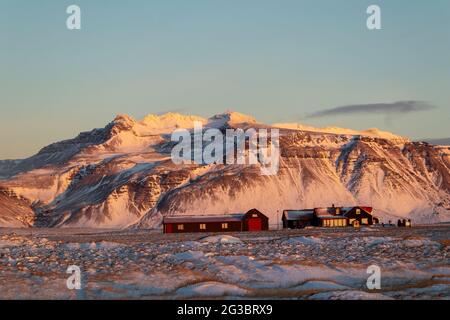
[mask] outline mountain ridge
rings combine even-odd
[[[81,133],[75,138],[54,143],[41,149],[35,156],[19,161],[0,161],[0,188],[3,192],[0,198],[0,226],[7,226],[119,228],[134,227],[147,228],[158,227],[163,215],[243,212],[255,206],[268,215],[272,226],[276,224],[282,209],[320,206],[357,204],[373,206],[384,219],[407,217],[419,222],[431,223],[450,220],[450,163],[450,148],[421,142],[414,142],[399,136],[377,130],[358,131],[342,128],[326,130],[322,128],[270,126],[256,121],[253,117],[229,111],[209,118],[171,113],[160,115],[148,115],[140,121],[126,115],[119,115],[104,127]],[[175,165],[170,158],[171,147],[170,132],[182,128],[192,130],[194,121],[199,121],[205,128],[212,127],[222,130],[229,128],[278,128],[280,132],[280,170],[276,176],[261,176],[258,165],[193,164],[189,165]]]

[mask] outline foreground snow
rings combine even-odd
[[[31,299],[116,299],[249,298],[349,299],[447,299],[450,295],[450,267],[449,252],[450,226],[440,225],[409,229],[399,228],[347,229],[329,230],[321,229],[256,233],[246,233],[206,235],[199,234],[167,235],[147,231],[103,232],[88,230],[36,230],[0,229],[0,299]],[[71,265],[78,265],[82,271],[82,290],[68,290],[66,286],[66,268]],[[366,271],[369,265],[378,265],[381,269],[381,290],[368,290],[366,286],[368,275]]]

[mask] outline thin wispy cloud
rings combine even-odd
[[[367,114],[401,115],[406,114],[430,110],[436,107],[424,101],[396,101],[398,102],[386,103],[380,103],[360,104],[340,106],[322,110],[306,115],[306,119],[320,118],[324,117],[342,115]]]

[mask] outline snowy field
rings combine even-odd
[[[314,229],[252,233],[163,235],[159,232],[142,230],[130,231],[107,231],[71,229],[0,229],[0,299],[251,299],[450,299],[450,261],[449,257],[450,225],[429,226],[418,226],[411,229],[388,227],[363,228],[359,230],[347,229]],[[65,284],[69,275],[65,272],[70,265],[80,266],[82,286],[81,290],[69,290]],[[381,290],[369,290],[366,285],[368,268],[371,264],[381,267]]]

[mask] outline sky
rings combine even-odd
[[[450,1],[382,0],[153,0],[137,1],[95,0],[0,0],[0,160],[28,157],[50,143],[74,137],[80,132],[104,126],[118,114],[128,114],[138,119],[149,113],[177,112],[207,117],[229,110],[249,114],[264,123],[295,122],[316,126],[340,126],[359,130],[375,127],[415,139],[450,138]],[[66,8],[73,3],[81,7],[81,30],[68,30],[66,26]],[[373,3],[381,7],[382,30],[368,30],[366,8]]]

